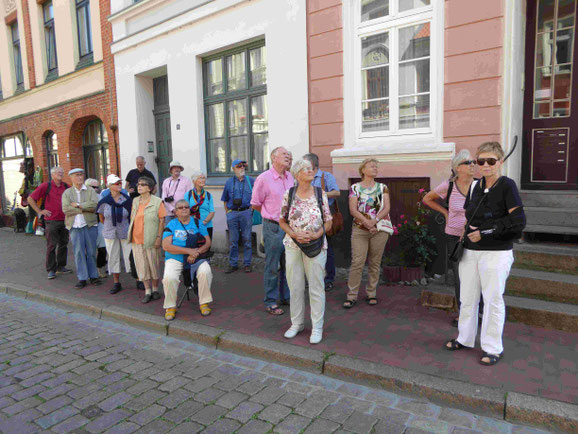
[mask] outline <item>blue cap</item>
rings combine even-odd
[[[69,174],[69,176],[76,173],[84,173],[84,169],[79,168],[75,168],[71,170],[70,170],[68,174]]]
[[[239,164],[244,163],[246,166],[247,162],[246,161],[239,159],[237,159],[232,162],[232,168],[233,168]]]

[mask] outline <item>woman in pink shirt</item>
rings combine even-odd
[[[176,202],[184,198],[185,194],[193,188],[192,180],[187,177],[182,176],[181,173],[184,169],[182,165],[177,161],[171,161],[169,169],[170,177],[165,179],[162,185],[161,196],[166,210],[165,225],[173,219],[175,218],[174,209]]]
[[[466,221],[464,205],[467,194],[474,179],[475,160],[472,160],[470,152],[466,150],[462,150],[452,159],[452,178],[440,184],[423,198],[423,203],[432,209],[439,212],[445,217],[446,223],[445,227],[447,251],[448,255],[452,252],[455,245],[460,239],[463,234]],[[460,282],[457,262],[448,260],[453,271],[454,277],[455,295],[459,310],[460,304]],[[452,320],[452,326],[457,327],[458,321],[458,317]],[[440,199],[445,202],[444,207],[438,203]]]

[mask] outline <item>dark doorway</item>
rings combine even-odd
[[[172,159],[172,153],[171,130],[168,85],[168,78],[166,75],[153,79],[154,99],[154,108],[153,112],[155,121],[155,129],[157,152],[156,161],[159,173],[159,184],[162,185],[162,183],[169,175],[168,171],[170,163]]]

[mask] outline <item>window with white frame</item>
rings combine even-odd
[[[48,1],[42,5],[43,13],[45,37],[46,59],[48,72],[56,71],[57,65],[56,45],[55,32],[53,6],[52,1]]]
[[[430,84],[432,80],[432,67],[430,46],[433,11],[431,0],[359,0],[356,16],[356,67],[358,72],[357,99],[357,114],[360,136],[378,136],[432,131],[431,111],[432,103]]]

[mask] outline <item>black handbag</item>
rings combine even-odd
[[[322,191],[319,187],[315,187],[315,192],[319,209],[320,209],[322,221],[323,231],[323,235],[317,239],[309,242],[310,243],[300,243],[293,238],[292,238],[295,243],[301,250],[304,254],[310,258],[313,258],[319,255],[322,250],[324,245],[324,241],[326,234],[324,223],[323,205],[322,198]],[[286,215],[284,217],[287,222],[290,209],[293,201],[293,197],[295,193],[296,187],[291,187],[289,191],[288,203]]]

